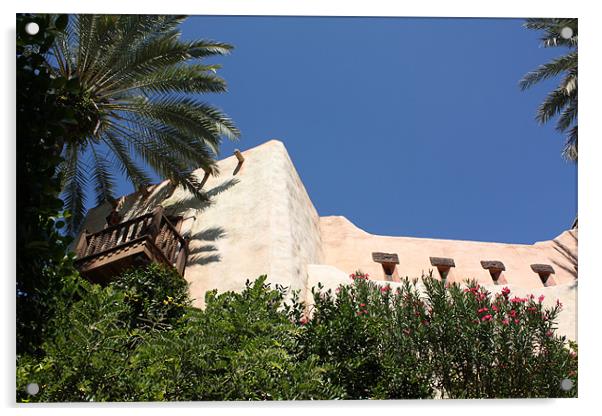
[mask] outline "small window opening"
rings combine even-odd
[[[552,286],[556,285],[555,279],[550,275],[555,274],[555,272],[552,266],[547,264],[532,264],[531,269],[536,273],[537,273],[542,283],[545,287]]]

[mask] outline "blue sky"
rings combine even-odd
[[[211,60],[224,66],[218,73],[228,81],[229,93],[222,95],[208,95],[201,98],[225,110],[243,132],[239,143],[223,143],[222,157],[230,156],[234,148],[248,149],[275,137],[284,142],[312,200],[320,215],[344,215],[362,229],[374,234],[527,243],[553,238],[571,225],[577,209],[577,168],[560,157],[564,137],[553,129],[553,124],[540,126],[533,120],[537,107],[557,80],[547,82],[521,93],[517,81],[528,71],[566,50],[539,48],[538,33],[524,29],[520,19],[352,18],[310,17],[239,17],[193,16],[182,25],[183,38],[207,38],[232,43],[236,48],[230,56]],[[130,186],[120,181],[118,194],[131,192]]]

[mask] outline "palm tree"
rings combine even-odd
[[[569,53],[540,66],[535,70],[526,74],[519,84],[522,91],[543,80],[562,75],[562,80],[556,89],[549,93],[538,109],[536,119],[542,124],[557,116],[556,129],[561,132],[567,134],[563,154],[566,159],[577,162],[578,156],[578,129],[577,125],[578,91],[577,79],[578,59],[577,50],[578,34],[577,19],[571,18],[539,18],[535,19],[528,19],[524,25],[528,29],[544,31],[544,35],[541,39],[543,47],[565,47],[569,49]]]
[[[77,91],[64,99],[73,101],[73,128],[68,138],[60,146],[64,161],[58,169],[63,181],[63,199],[66,207],[71,213],[69,232],[76,232],[85,215],[85,194],[88,186],[93,186],[97,204],[112,200],[115,181],[112,165],[117,167],[138,190],[145,190],[150,183],[148,168],[182,186],[200,198],[206,198],[201,189],[201,183],[191,172],[200,167],[208,174],[217,173],[215,160],[222,138],[236,139],[240,133],[231,120],[219,110],[190,94],[226,92],[226,82],[215,73],[221,66],[202,63],[202,58],[228,54],[233,47],[225,43],[205,40],[183,41],[178,28],[185,16],[103,15],[77,15],[72,18],[64,34],[58,37],[52,49],[55,76],[66,79],[66,91]]]

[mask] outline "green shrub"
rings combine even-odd
[[[300,358],[297,342],[299,328],[286,317],[281,308],[285,293],[282,288],[270,289],[262,276],[252,284],[248,283],[242,293],[228,292],[218,295],[215,290],[207,293],[205,311],[193,311],[188,315],[186,324],[174,331],[162,335],[158,342],[148,343],[140,350],[140,379],[138,388],[144,400],[266,400],[321,399],[337,398],[339,389],[323,377],[324,370],[317,365],[317,357]]]
[[[184,314],[191,303],[188,294],[188,284],[181,276],[172,269],[158,264],[153,264],[145,268],[129,270],[113,281],[110,286],[124,292],[124,300],[132,309],[131,316],[132,320],[131,325],[141,327],[153,327],[163,329],[171,328]]]
[[[146,269],[129,271],[105,288],[82,281],[76,293],[77,301],[65,305],[48,326],[53,329],[42,346],[43,355],[23,355],[18,359],[17,376],[19,401],[130,401],[348,399],[547,397],[577,396],[577,346],[554,334],[554,323],[562,306],[544,309],[539,299],[513,297],[508,290],[493,296],[474,283],[465,288],[455,284],[448,287],[429,276],[423,279],[424,288],[415,281],[406,281],[396,290],[369,281],[360,273],[352,275],[354,281],[333,291],[314,290],[314,304],[310,309],[294,295],[288,303],[285,288],[266,285],[264,275],[240,292],[207,292],[205,310],[191,308],[183,279],[174,270],[152,265]],[[29,397],[25,392],[26,384],[39,383],[40,393]],[[570,378],[576,386],[568,392],[559,387],[564,378]]]
[[[281,311],[285,293],[282,288],[270,289],[263,276],[240,293],[229,292],[218,295],[215,291],[207,293],[205,311],[187,307],[189,300],[182,279],[174,270],[151,266],[145,269],[128,272],[106,288],[84,283],[79,293],[80,299],[56,318],[52,326],[57,331],[43,345],[44,358],[25,355],[17,362],[18,401],[106,401],[326,399],[340,397],[341,390],[324,376],[326,370],[317,364],[317,357],[300,358],[297,340],[300,329]],[[33,397],[24,393],[27,383],[37,382],[41,391]]]
[[[429,276],[422,279],[425,288],[420,289],[417,281],[406,281],[396,290],[368,281],[366,276],[359,272],[352,275],[353,284],[337,288],[336,297],[330,292],[314,291],[314,304],[309,321],[303,317],[299,324],[304,328],[300,342],[304,353],[318,355],[322,364],[329,368],[328,376],[344,387],[347,398],[417,398],[434,397],[457,398],[556,397],[576,397],[576,374],[577,367],[576,346],[555,335],[555,321],[561,309],[560,303],[546,310],[539,299],[514,297],[506,287],[502,294],[492,295],[474,282],[463,289],[459,284],[447,285]],[[570,377],[575,387],[569,391],[561,390],[561,381]],[[299,303],[296,308],[297,317],[304,305]]]

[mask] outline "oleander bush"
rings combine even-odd
[[[344,388],[347,398],[377,398],[384,399],[437,397],[452,398],[569,397],[577,396],[577,345],[555,334],[556,320],[562,308],[560,301],[552,308],[543,308],[543,296],[522,298],[513,295],[507,287],[495,296],[472,281],[463,287],[457,284],[448,285],[429,276],[413,281],[406,280],[396,289],[369,281],[367,275],[357,272],[351,276],[353,284],[337,288],[336,293],[314,290],[314,305],[310,312],[310,318],[298,315],[299,323],[304,327],[300,342],[303,353],[319,355],[321,363],[329,368],[327,375]],[[561,390],[561,382],[568,377],[574,384],[570,391]]]
[[[18,401],[135,401],[349,399],[554,397],[574,397],[577,393],[577,345],[555,334],[555,322],[563,306],[544,308],[540,297],[517,298],[507,288],[495,296],[473,283],[447,286],[428,275],[420,281],[405,281],[397,288],[372,282],[361,272],[353,274],[349,285],[342,285],[334,292],[313,288],[313,304],[307,305],[282,287],[271,288],[263,275],[240,292],[206,293],[204,310],[191,307],[185,282],[172,270],[157,266],[127,272],[107,287],[81,282],[77,301],[66,306],[49,325],[53,334],[42,344],[43,355],[20,355],[17,369]],[[32,381],[40,386],[40,393],[29,396],[24,389]],[[561,387],[562,380],[569,378],[574,387],[566,392]]]

